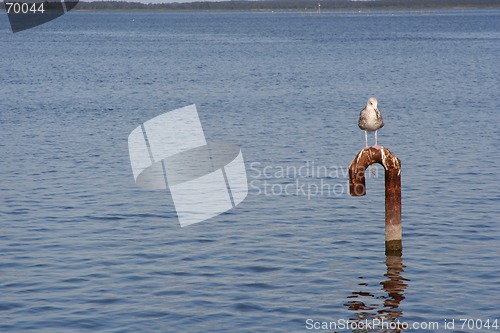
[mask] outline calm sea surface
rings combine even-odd
[[[340,324],[329,332],[350,332],[369,321],[415,325],[417,332],[500,332],[500,217],[499,144],[500,10],[470,11],[332,13],[310,16],[299,13],[93,13],[71,12],[48,24],[12,35],[5,12],[0,17],[0,332],[318,332],[321,322]],[[135,185],[129,161],[127,137],[136,126],[160,114],[196,102],[207,140],[232,142],[242,146],[251,190],[246,200],[231,211],[201,223],[181,229],[169,192],[143,190]],[[403,258],[384,256],[384,180],[381,166],[370,170],[366,197],[350,197],[347,192],[347,166],[364,144],[364,136],[357,126],[358,113],[370,95],[377,96],[386,125],[379,133],[379,141],[402,160],[403,226]],[[381,327],[367,328],[367,332],[381,331]],[[400,332],[392,325],[385,332]],[[341,327],[349,318],[351,327]]]

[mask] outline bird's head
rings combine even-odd
[[[378,102],[376,98],[375,97],[371,97],[368,99],[367,106],[371,107],[375,110],[378,110]]]

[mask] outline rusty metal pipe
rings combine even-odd
[[[402,251],[402,234],[401,211],[401,161],[388,149],[384,147],[366,147],[359,152],[349,166],[349,184],[351,196],[362,196],[366,194],[365,173],[366,169],[371,165],[375,163],[379,163],[384,167],[385,173],[385,236],[386,254],[391,255],[401,255]]]

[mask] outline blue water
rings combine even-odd
[[[318,17],[295,13],[69,13],[51,23],[12,35],[6,15],[0,15],[0,180],[0,332],[325,332],[308,327],[308,322],[382,320],[421,325],[435,321],[440,325],[414,331],[443,333],[445,320],[456,324],[446,332],[492,332],[500,328],[462,327],[461,319],[500,320],[500,223],[499,143],[500,10],[470,11],[325,13]],[[127,136],[135,127],[159,114],[196,102],[207,140],[232,142],[241,145],[251,186],[247,199],[233,210],[196,225],[180,228],[169,192],[143,190],[135,185],[128,156]],[[364,136],[357,126],[358,113],[371,95],[376,96],[386,124],[379,132],[379,141],[402,160],[403,258],[384,256],[384,180],[381,166],[369,171],[366,197],[350,197],[347,192],[347,166],[364,144]],[[328,332],[353,332],[339,327]]]

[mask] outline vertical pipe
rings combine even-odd
[[[394,169],[385,170],[385,247],[387,255],[402,255],[402,234],[401,211],[401,183],[400,170]]]
[[[378,163],[384,167],[385,173],[385,246],[387,255],[402,255],[402,235],[401,212],[401,161],[388,150],[384,147],[368,147],[361,150],[356,156],[349,166],[349,172],[350,194],[353,196],[362,196],[366,194],[365,175],[365,171],[371,164]]]

